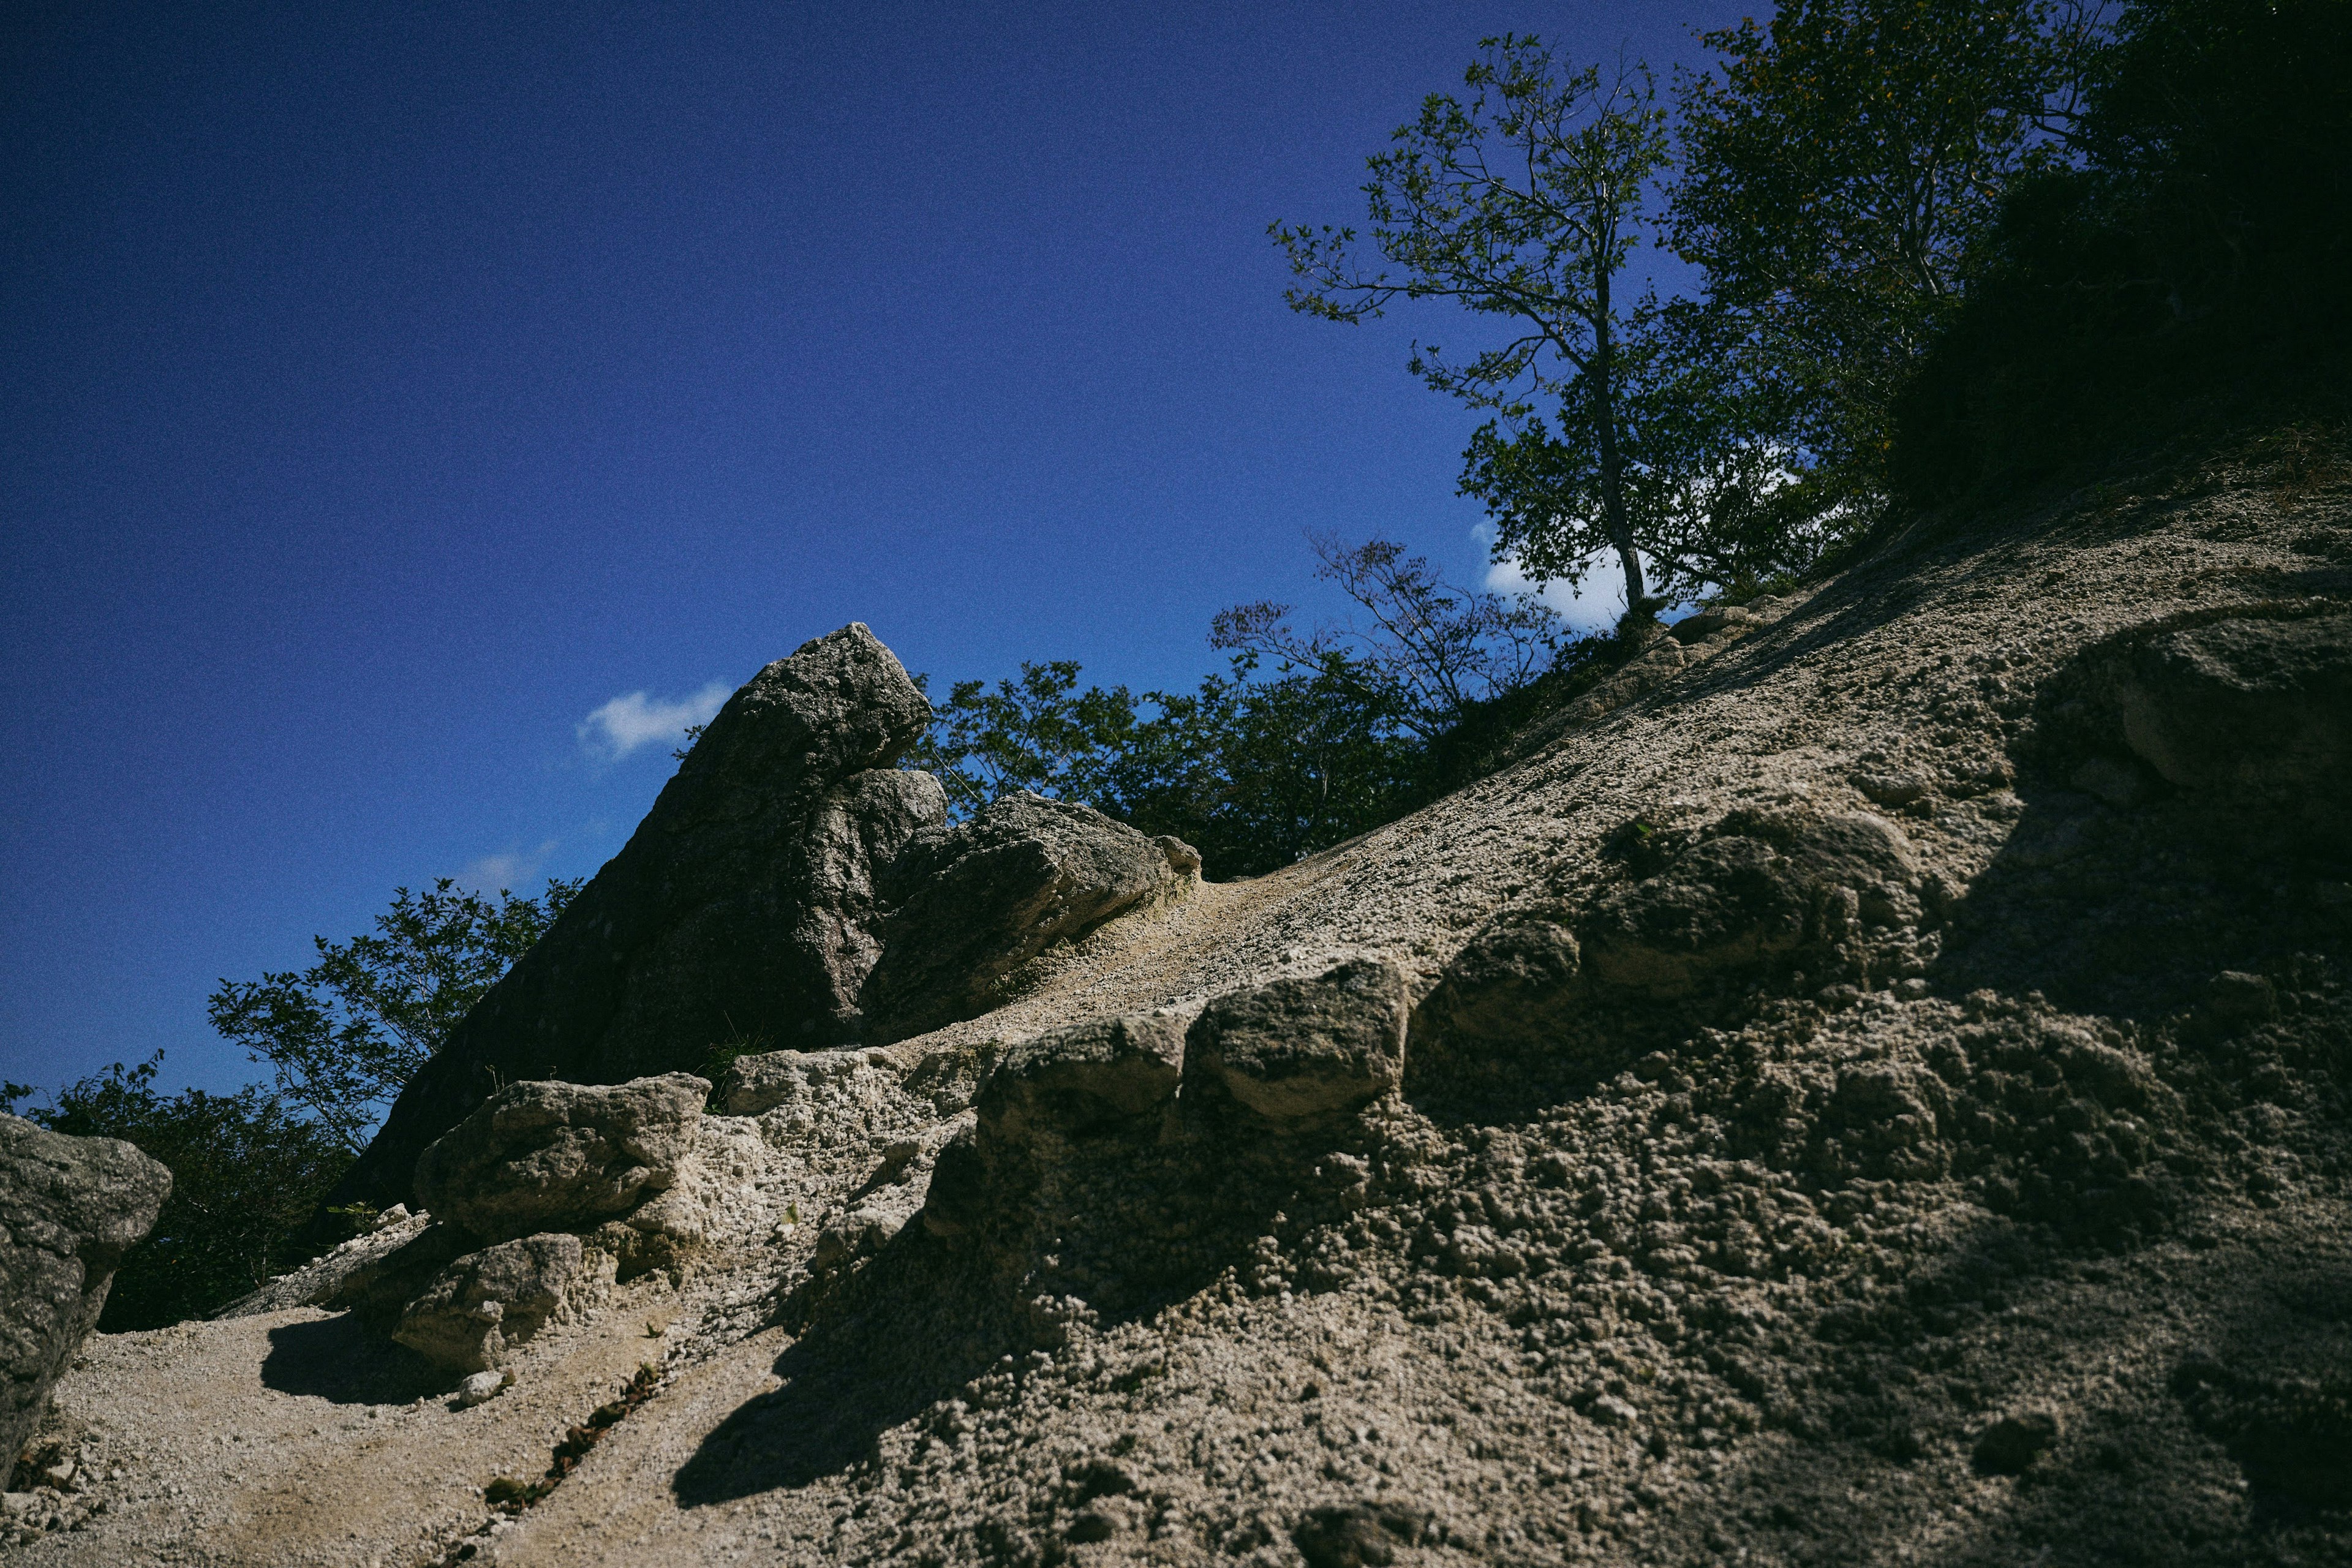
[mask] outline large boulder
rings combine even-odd
[[[1002,797],[960,826],[918,832],[877,880],[877,889],[893,909],[884,923],[884,950],[860,996],[873,1041],[899,1039],[988,1011],[1002,1001],[1003,981],[1055,943],[1074,942],[1108,921],[1198,877],[1199,857],[1178,839],[1154,839],[1086,805],[1048,799],[1025,791]]]
[[[692,1148],[710,1084],[698,1077],[677,1072],[607,1087],[541,1080],[508,1086],[425,1151],[417,1164],[415,1187],[433,1215],[484,1240],[501,1241],[548,1230],[586,1227],[625,1215],[674,1184],[680,1164]]]
[[[611,1282],[611,1258],[585,1248],[579,1237],[566,1234],[541,1234],[508,1241],[459,1258],[441,1270],[403,1312],[392,1337],[448,1371],[471,1373],[503,1365],[512,1349],[536,1335],[546,1324],[570,1317]]]
[[[1355,1112],[1395,1086],[1402,1079],[1410,995],[1407,977],[1393,963],[1354,959],[1318,976],[1290,978],[1219,997],[1205,1007],[1188,1031],[1184,1074],[1186,1099],[1209,1103],[1228,1100],[1275,1126],[1308,1126]]]
[[[15,1116],[0,1113],[0,1465],[10,1465],[37,1425],[55,1381],[69,1363],[103,1309],[111,1277],[125,1253],[150,1231],[173,1185],[168,1169],[129,1144],[113,1139],[72,1137],[54,1132]]]
[[[930,707],[896,659],[863,625],[851,625],[767,667],[723,706],[626,845],[460,1025],[397,1099],[382,1131],[329,1201],[386,1205],[409,1200],[418,1155],[506,1081],[554,1079],[601,1084],[699,1066],[718,1041],[762,1037],[773,1046],[827,1047],[858,1034],[857,990],[878,951],[869,867],[889,858],[920,828],[945,821],[945,796],[930,775],[884,771],[929,724]]]

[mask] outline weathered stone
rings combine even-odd
[[[496,1371],[484,1371],[467,1376],[460,1384],[457,1399],[460,1407],[472,1408],[498,1396],[508,1385],[508,1374]]]
[[[507,1087],[426,1150],[417,1164],[415,1189],[433,1214],[485,1240],[502,1240],[551,1228],[586,1226],[624,1214],[674,1184],[679,1164],[691,1149],[710,1085],[691,1074],[673,1073],[611,1087],[531,1081]]]
[[[1728,630],[1750,628],[1758,624],[1757,617],[1745,609],[1729,605],[1717,605],[1699,611],[1675,623],[1668,630],[1679,643],[1689,645]]]
[[[430,1222],[429,1215],[410,1215],[404,1205],[383,1212],[367,1233],[347,1239],[319,1257],[212,1314],[215,1319],[250,1316],[305,1305],[318,1305],[339,1298],[352,1281],[367,1271],[376,1269],[424,1235]]]
[[[421,1226],[405,1234],[407,1237],[389,1252],[371,1252],[356,1268],[336,1271],[331,1282],[307,1294],[305,1303],[351,1311],[363,1322],[386,1330],[439,1272],[474,1246],[473,1239],[452,1225],[432,1222],[428,1215]]]
[[[1179,842],[1173,850],[1091,808],[1024,792],[1004,796],[957,827],[919,832],[877,879],[877,889],[896,908],[884,923],[885,948],[861,994],[872,1040],[904,1038],[988,1010],[1001,1001],[1000,982],[1052,945],[1076,940],[1112,918],[1197,875],[1198,857]],[[1180,874],[1179,860],[1195,868]]]
[[[2302,796],[2315,792],[2352,793],[2352,616],[2341,613],[2289,619],[2231,617],[2158,636],[2130,649],[2116,674],[2114,692],[2123,737],[2133,752],[2174,786],[2199,791]]]
[[[1176,1094],[1183,1072],[1184,1030],[1175,1020],[1159,1014],[1080,1023],[1009,1047],[975,1100],[975,1126],[943,1148],[932,1173],[922,1215],[927,1228],[940,1237],[959,1237],[1027,1194],[1041,1165],[1058,1162],[1067,1140],[1150,1132]]]
[[[1140,1015],[1085,1023],[1043,1035],[1010,1047],[975,1103],[979,1122],[988,1134],[1012,1142],[1026,1142],[1041,1136],[1071,1137],[1118,1127],[1156,1115],[1178,1091],[1184,1054],[1184,1027],[1165,1016]]]
[[[1393,963],[1357,959],[1315,977],[1288,979],[1218,998],[1205,1008],[1188,1031],[1184,1078],[1188,1097],[1196,1083],[1209,1095],[1222,1095],[1270,1121],[1291,1124],[1352,1113],[1396,1085],[1402,1076],[1408,1002],[1407,978]]]
[[[441,1366],[467,1373],[502,1366],[513,1349],[530,1339],[551,1321],[568,1316],[610,1281],[610,1273],[590,1268],[592,1255],[577,1237],[561,1233],[538,1235],[509,1241],[462,1257],[445,1268],[404,1311],[392,1337]]]
[[[2017,1475],[2026,1470],[2060,1436],[2060,1426],[2054,1415],[2042,1411],[2003,1416],[1980,1435],[1973,1451],[1973,1462],[1979,1470],[1987,1474]]]
[[[11,1464],[40,1419],[54,1383],[71,1360],[103,1309],[111,1278],[125,1253],[150,1231],[173,1185],[168,1169],[124,1142],[59,1134],[0,1112],[0,1464]]]
[[[1475,1039],[1529,1041],[1551,1032],[1578,1004],[1582,956],[1565,909],[1548,905],[1508,910],[1465,945],[1445,969],[1437,986],[1415,1012],[1412,1033]]]
[[[408,1199],[418,1155],[506,1080],[549,1079],[604,1083],[699,1065],[713,1042],[743,1037],[824,1046],[855,1037],[856,989],[875,952],[867,865],[889,858],[919,826],[944,820],[944,797],[927,775],[880,773],[928,725],[931,710],[898,662],[864,626],[851,625],[767,667],[722,707],[630,840],[463,1022],[399,1097],[381,1133],[329,1201],[385,1204]]]
[[[822,1087],[854,1074],[868,1066],[863,1052],[781,1050],[740,1057],[727,1066],[716,1096],[726,1115],[755,1116],[795,1100],[804,1099]]]
[[[1742,974],[1804,948],[1832,947],[1867,927],[1899,927],[1920,920],[1919,873],[1906,837],[1890,823],[1866,813],[1829,816],[1737,812],[1691,839],[1639,852],[1643,861],[1659,863],[1654,873],[1601,899],[1580,927],[1586,973],[1598,984],[1662,1000],[1685,995],[1719,977]]]

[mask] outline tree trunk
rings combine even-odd
[[[1620,557],[1624,575],[1628,616],[1648,616],[1645,582],[1623,502],[1622,465],[1614,411],[1614,367],[1610,273],[1606,259],[1596,260],[1593,326],[1596,342],[1592,367],[1604,529]]]

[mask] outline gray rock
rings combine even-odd
[[[1730,605],[1717,605],[1699,611],[1675,623],[1668,630],[1679,643],[1689,645],[1729,630],[1746,630],[1759,624],[1757,617],[1746,609]]]
[[[1043,1137],[1081,1136],[1156,1118],[1176,1093],[1182,1075],[1185,1031],[1178,1022],[1164,1016],[1142,1015],[1089,1022],[1051,1032],[1010,1047],[974,1105],[981,1127],[989,1134],[1008,1142],[1025,1142]]]
[[[306,1301],[287,1304],[312,1304],[352,1312],[363,1322],[386,1330],[439,1272],[476,1243],[453,1225],[432,1222],[428,1215],[419,1227],[404,1232],[405,1238],[389,1251],[370,1250],[355,1268],[335,1270],[331,1284],[307,1294]]]
[[[857,1032],[856,990],[874,954],[868,866],[891,857],[918,827],[944,820],[944,796],[926,775],[873,773],[887,767],[928,725],[931,710],[898,662],[864,626],[851,625],[769,666],[728,700],[631,838],[541,940],[473,1010],[398,1098],[380,1134],[329,1201],[389,1204],[408,1199],[418,1155],[505,1081],[551,1078],[605,1084],[700,1065],[713,1042],[753,1037],[776,1045],[835,1045]]]
[[[1352,1113],[1392,1088],[1402,1078],[1409,989],[1403,971],[1386,962],[1357,959],[1315,977],[1288,979],[1218,998],[1205,1008],[1188,1031],[1184,1079],[1188,1099],[1197,1084],[1205,1097],[1224,1096],[1270,1122],[1300,1123]]]
[[[1652,874],[1600,900],[1579,929],[1586,973],[1596,984],[1660,1001],[1685,996],[1720,978],[1744,975],[1772,960],[1810,949],[1833,949],[1872,927],[1895,929],[1921,920],[1919,871],[1907,837],[1885,819],[1864,813],[1837,815],[1735,812],[1710,827],[1674,843],[1638,849],[1637,859],[1657,866]]]
[[[495,1371],[485,1371],[467,1375],[459,1386],[457,1401],[462,1408],[472,1408],[498,1396],[509,1384],[509,1374]]]
[[[938,1237],[960,1237],[1023,1197],[1034,1184],[1040,1167],[1058,1163],[1071,1140],[1155,1133],[1181,1081],[1185,1030],[1164,1015],[1139,1015],[1079,1024],[1009,1047],[974,1101],[975,1125],[943,1149],[932,1173],[922,1216],[927,1229]]]
[[[623,1215],[671,1186],[694,1141],[710,1085],[690,1074],[674,1073],[604,1087],[556,1082],[525,1082],[507,1087],[427,1149],[418,1162],[415,1187],[433,1214],[485,1240],[503,1240],[549,1229],[583,1227]]]
[[[515,1348],[585,1303],[610,1277],[588,1267],[593,1256],[576,1236],[542,1234],[509,1241],[460,1258],[440,1271],[402,1314],[392,1337],[440,1366],[471,1374],[502,1365]]]
[[[988,1011],[1003,999],[1001,984],[1019,967],[1057,942],[1074,942],[1106,921],[1197,875],[1198,856],[1177,840],[1172,849],[1087,806],[1046,799],[1025,791],[1003,796],[961,826],[919,832],[877,880],[878,890],[896,907],[884,922],[885,947],[861,994],[871,1039],[880,1042],[905,1037]]]
[[[719,1083],[717,1098],[726,1115],[755,1116],[792,1101],[805,1099],[822,1087],[852,1076],[867,1066],[865,1053],[855,1051],[806,1052],[782,1050],[740,1057],[729,1064]]]
[[[41,1419],[51,1388],[100,1317],[113,1273],[126,1252],[150,1231],[173,1185],[168,1169],[129,1144],[113,1139],[69,1137],[0,1112],[0,1461],[11,1464]]]
[[[1415,1011],[1412,1035],[1465,1039],[1529,1041],[1549,1034],[1579,1003],[1581,953],[1565,909],[1551,904],[1508,910],[1466,944],[1443,973],[1438,985]]]
[[[2114,694],[2124,740],[2137,755],[2176,787],[2209,793],[2251,793],[2291,798],[2352,794],[2352,616],[2342,612],[2292,619],[2231,617],[2157,636],[2128,650],[2114,675]]]
[[[420,1237],[430,1224],[429,1215],[410,1215],[404,1206],[384,1212],[368,1233],[348,1239],[320,1256],[213,1313],[215,1319],[257,1315],[299,1306],[324,1304],[341,1295],[352,1280],[368,1270],[379,1268],[385,1261]]]

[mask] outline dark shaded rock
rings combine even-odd
[[[1198,856],[1177,840],[1173,849],[1087,806],[1046,799],[1025,791],[1003,796],[959,826],[919,832],[877,879],[877,889],[893,910],[884,923],[884,950],[861,993],[870,1037],[877,1042],[902,1038],[989,1011],[1003,999],[1002,982],[1056,942],[1074,942],[1106,921],[1197,875]]]
[[[761,1037],[775,1044],[837,1044],[857,1033],[856,989],[874,953],[867,866],[890,856],[920,826],[944,820],[944,796],[928,774],[875,774],[924,731],[931,710],[897,661],[863,625],[851,625],[769,666],[732,697],[693,748],[629,842],[460,1025],[398,1098],[381,1133],[329,1201],[387,1204],[409,1199],[417,1156],[505,1081],[551,1079],[605,1084],[700,1065],[713,1042]]]
[[[549,1081],[510,1084],[426,1150],[419,1161],[415,1182],[419,1196],[435,1215],[486,1240],[503,1240],[544,1230],[586,1226],[624,1214],[671,1185],[694,1141],[710,1085],[689,1074],[675,1073],[604,1087]]]
[[[50,1391],[103,1310],[111,1278],[126,1251],[147,1235],[172,1187],[170,1171],[128,1143],[110,1139],[74,1137],[53,1132],[16,1116],[0,1113],[0,1462],[11,1464],[41,1419]]]
[[[509,1241],[459,1258],[442,1269],[404,1310],[391,1337],[452,1372],[477,1373],[504,1364],[511,1349],[534,1337],[546,1324],[576,1310],[610,1278],[590,1268],[591,1255],[577,1236],[542,1234]]]
[[[1409,989],[1404,973],[1390,963],[1358,959],[1312,978],[1288,979],[1221,997],[1205,1007],[1188,1033],[1184,1079],[1188,1097],[1226,1098],[1274,1123],[1300,1123],[1353,1113],[1399,1083],[1403,1065]]]
[[[1654,870],[1634,884],[1602,897],[1580,928],[1585,973],[1598,985],[1659,1001],[1685,996],[1720,979],[1744,975],[1801,951],[1843,949],[1870,928],[1896,928],[1921,920],[1920,877],[1906,837],[1890,823],[1866,813],[1824,816],[1738,812],[1693,837],[1673,843],[1635,845],[1636,868]]]
[[[2040,1456],[2055,1443],[2061,1432],[2054,1415],[2042,1412],[2031,1412],[2002,1417],[1979,1436],[1971,1458],[1977,1469],[1985,1474],[2015,1475],[2023,1473]]]
[[[1397,1560],[1396,1547],[1419,1543],[1433,1519],[1429,1511],[1386,1500],[1320,1508],[1308,1512],[1293,1529],[1293,1541],[1309,1568],[1384,1568]]]
[[[2352,773],[2352,615],[2339,614],[2295,619],[2230,618],[2157,636],[2128,651],[2115,674],[2114,694],[2124,739],[2134,752],[2176,787],[2206,792],[2252,792],[2290,796],[2318,791],[2345,794]]]
[[[1668,630],[1675,640],[1685,645],[1692,644],[1727,631],[1750,629],[1759,624],[1758,617],[1744,608],[1729,605],[1717,605],[1699,611],[1674,624]]]
[[[1012,1142],[1081,1135],[1155,1117],[1176,1093],[1182,1071],[1185,1031],[1176,1021],[1162,1016],[1142,1015],[1086,1023],[1046,1034],[1009,1047],[975,1104],[979,1121],[992,1135]]]
[[[1445,969],[1437,986],[1414,1013],[1413,1034],[1463,1040],[1523,1041],[1553,1032],[1578,1003],[1582,954],[1565,910],[1555,905],[1508,910],[1467,943]]]
[[[927,1229],[940,1237],[961,1237],[1023,1198],[1034,1184],[1039,1167],[1058,1163],[1071,1140],[1151,1136],[1181,1084],[1185,1032],[1173,1019],[1151,1014],[1082,1023],[1010,1047],[974,1101],[975,1126],[943,1149],[933,1171],[922,1215]]]
[[[431,1221],[392,1250],[369,1257],[355,1268],[341,1272],[335,1280],[314,1297],[315,1303],[334,1310],[348,1310],[361,1321],[383,1331],[396,1321],[407,1303],[422,1293],[434,1277],[477,1243],[455,1226]]]
[[[324,1304],[341,1296],[353,1280],[381,1266],[423,1236],[431,1222],[427,1215],[410,1215],[402,1207],[389,1211],[370,1232],[346,1240],[319,1257],[211,1314],[217,1319],[257,1315],[299,1306]]]

